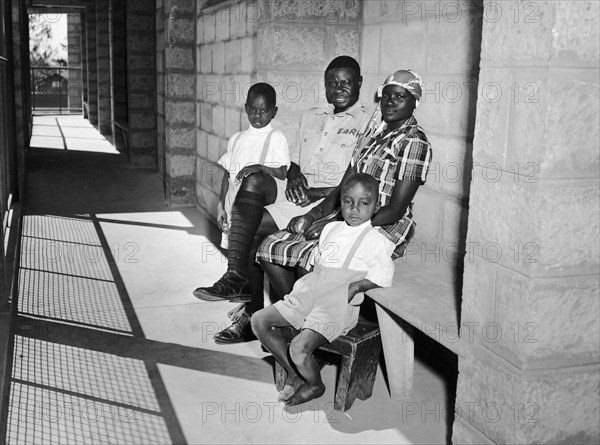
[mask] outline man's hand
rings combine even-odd
[[[309,214],[298,216],[291,219],[287,227],[287,230],[295,234],[304,234],[307,228],[314,222],[314,218]]]
[[[217,222],[219,229],[223,232],[228,232],[229,228],[228,227],[228,216],[226,212],[222,203],[223,202],[219,202],[217,208]]]
[[[287,183],[285,195],[287,199],[295,204],[303,207],[307,205],[311,202],[307,196],[307,192],[309,189],[307,179],[301,172],[298,166],[292,163],[288,171],[287,178]]]
[[[243,167],[236,176],[236,181],[242,181],[243,179],[251,174],[264,171],[264,166],[260,164],[254,164]]]

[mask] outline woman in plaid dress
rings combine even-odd
[[[392,258],[401,257],[414,232],[415,224],[412,218],[412,200],[419,186],[425,182],[432,155],[431,146],[413,114],[420,101],[422,90],[422,81],[419,75],[409,70],[400,70],[387,77],[383,85],[378,89],[379,107],[382,119],[380,123],[373,119],[367,131],[355,150],[352,160],[341,183],[353,172],[367,173],[379,180],[380,209],[372,219],[373,226],[377,226],[382,233],[396,245]],[[335,212],[339,205],[340,186],[326,198],[304,215],[292,219],[286,230],[277,232],[265,239],[258,249],[257,257],[268,276],[274,290],[281,297],[290,292],[297,277],[312,269],[317,241],[325,222],[317,220]]]

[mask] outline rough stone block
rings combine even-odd
[[[166,119],[170,124],[177,123],[189,124],[193,124],[195,120],[196,111],[195,110],[195,103],[191,102],[182,102],[168,101],[166,104]]]
[[[155,119],[155,114],[147,111],[142,112],[130,112],[128,117],[128,121],[130,129],[146,130],[155,128],[156,124]]]
[[[460,139],[450,138],[446,137],[433,147],[435,157],[433,163],[436,170],[434,178],[439,179],[441,188],[446,191],[459,198],[468,198],[471,184],[472,174],[472,145]],[[436,155],[443,158],[439,164],[437,162],[438,157]]]
[[[246,4],[242,3],[230,7],[229,11],[230,17],[230,22],[229,39],[236,39],[245,36],[247,27],[246,22],[248,19],[246,7]]]
[[[476,20],[465,19],[452,22],[443,19],[428,28],[427,37],[427,70],[434,72],[461,73],[469,74],[478,62],[481,46],[481,16]]]
[[[128,75],[128,93],[144,93],[150,94],[150,92],[153,92],[156,84],[156,77],[153,75],[139,74],[130,72]],[[90,96],[92,92],[92,88],[90,88]]]
[[[492,162],[504,165],[506,157],[508,134],[509,116],[511,101],[509,88],[512,84],[511,74],[507,70],[495,69],[482,69],[479,78],[474,140],[473,145],[473,160],[481,165]]]
[[[242,57],[241,50],[241,40],[237,39],[232,41],[226,42],[225,47],[225,72],[230,73],[238,73],[241,69],[241,61]]]
[[[334,49],[336,55],[348,55],[357,59],[359,58],[359,33],[357,28],[350,27],[336,28],[331,30],[335,44]]]
[[[248,37],[241,40],[241,60],[240,71],[244,73],[249,73],[254,71],[255,67],[255,37]]]
[[[213,162],[217,162],[220,157],[219,148],[220,138],[214,135],[210,134],[208,136],[208,160]]]
[[[195,151],[196,146],[195,133],[195,129],[191,128],[169,128],[167,131],[167,146],[170,150],[175,149],[191,150]]]
[[[258,67],[270,69],[274,67],[287,66],[293,66],[306,67],[307,65],[326,66],[327,60],[327,34],[324,28],[319,26],[299,26],[276,24],[271,24],[261,27],[258,31],[257,39],[258,57]]]
[[[361,7],[361,2],[354,0],[349,1],[345,0],[287,0],[284,2],[271,4],[271,16],[274,21],[305,22],[332,24],[338,24],[351,22],[355,22],[359,18]]]
[[[548,368],[570,366],[598,362],[600,358],[600,308],[598,303],[599,281],[598,276],[538,279],[528,279],[519,274],[503,269],[498,269],[494,315],[495,331],[483,337],[484,345],[499,355],[506,358],[520,368]],[[517,255],[531,256],[533,252],[529,248],[519,252],[509,252],[517,262]]]
[[[369,25],[379,23],[391,21],[403,20],[404,24],[407,20],[408,15],[406,13],[418,8],[415,6],[416,2],[413,2],[413,8],[408,8],[402,4],[406,2],[395,0],[369,0],[363,2],[363,20],[365,25]],[[402,14],[404,11],[405,15]]]
[[[225,132],[225,107],[219,105],[215,105],[212,110],[212,131],[215,135],[223,137],[227,136]]]
[[[453,246],[452,250],[457,251],[454,247],[464,248],[464,244],[466,239],[468,211],[461,203],[453,199],[446,199],[444,202],[443,216],[442,221],[442,244],[445,246]]]
[[[598,98],[600,94],[598,69],[581,71],[576,70],[561,70],[557,72],[551,71],[549,75],[549,82],[545,87],[547,91],[548,114],[546,118],[547,132],[547,151],[540,169],[542,177],[563,176],[571,177],[581,175],[597,178],[600,167],[600,152],[598,148],[600,144],[600,108]],[[560,131],[559,127],[564,125],[565,116],[577,117],[569,120],[569,131]]]
[[[225,154],[227,149],[228,142],[228,138],[220,138],[219,141],[219,157]]]
[[[224,132],[227,137],[231,137],[234,134],[240,131],[240,111],[236,109],[226,108],[225,111],[225,128]]]
[[[508,66],[525,62],[530,65],[546,65],[550,59],[552,47],[552,40],[556,3],[551,1],[533,2],[521,2],[516,3],[504,2],[488,2],[484,5],[481,53],[481,67],[504,65]]]
[[[175,8],[176,11],[181,14],[184,13],[190,14],[195,12],[195,6],[196,2],[193,0],[169,0],[168,5],[171,8]]]
[[[218,164],[208,161],[205,159],[198,157],[196,160],[196,182],[202,186],[209,189],[209,190],[218,195],[219,194],[224,170],[218,166]]]
[[[196,79],[194,74],[170,74],[166,76],[167,80],[167,94],[169,97],[184,98],[189,98],[191,101],[195,96],[195,81]]]
[[[166,49],[166,61],[167,67],[172,68],[188,70],[194,70],[194,51],[191,47],[189,48],[175,47]]]
[[[261,73],[261,77],[266,78],[266,82],[272,85],[276,91],[277,95],[277,100],[280,113],[288,113],[297,116],[298,123],[303,112],[312,107],[315,107],[326,103],[325,94],[323,84],[323,74],[305,73],[293,73],[277,71],[269,71]]]
[[[212,51],[213,45],[202,45],[199,47],[199,51],[198,66],[199,72],[204,74],[212,72]]]
[[[169,165],[169,174],[171,177],[186,176],[190,176],[195,175],[195,164],[190,156],[177,155],[168,156],[170,160]]]
[[[475,428],[468,422],[462,418],[457,416],[454,421],[452,428],[452,444],[461,445],[496,445],[481,432]]]
[[[488,260],[532,276],[559,276],[597,273],[599,252],[599,246],[589,240],[597,239],[599,231],[599,191],[596,184],[530,184],[516,181],[513,174],[488,164],[483,169],[476,166],[470,194],[469,231],[468,240],[486,249]],[[525,246],[534,246],[536,253],[530,261],[514,265],[509,256],[497,254],[517,248],[521,249]],[[502,221],[502,224],[491,224],[490,221]]]
[[[225,72],[225,42],[218,42],[213,45],[212,51],[212,71],[215,73],[221,74]]]
[[[410,61],[410,66],[405,67],[421,72],[425,71],[426,64],[427,44],[427,27],[425,23],[417,22],[412,22],[405,24],[388,23],[381,25],[381,48],[385,48],[387,54],[394,54],[394,57],[381,58],[381,69],[388,74],[394,72],[398,69],[398,60]],[[398,38],[401,34],[402,38]]]
[[[365,73],[379,73],[380,67],[379,68],[380,60],[380,26],[375,25],[373,26],[365,26],[362,28],[361,55],[361,70]]]
[[[264,2],[260,1],[248,1],[244,3],[244,8],[243,13],[246,18],[246,36],[256,36],[259,23],[264,23],[267,19],[267,14],[265,10]]]
[[[222,10],[215,12],[216,37],[216,41],[224,41],[230,38],[229,32],[230,22],[230,17],[231,15],[228,9],[222,9]]]
[[[194,44],[196,40],[195,37],[195,20],[191,18],[177,18],[171,22],[169,37],[169,43],[182,44]]]
[[[413,219],[416,224],[415,239],[432,244],[440,241],[441,237],[441,219],[443,203],[440,195],[431,191],[428,185],[420,187],[415,196],[413,208]],[[407,251],[407,254],[413,251],[416,254],[421,254],[420,246],[414,246],[412,251]]]
[[[203,32],[203,39],[204,43],[214,42],[216,37],[216,18],[215,14],[209,14],[200,16],[197,20],[200,21]]]
[[[459,372],[456,403],[457,414],[496,443],[597,443],[600,438],[598,431],[599,389],[599,371],[597,367],[584,367],[526,373],[510,370],[499,362],[492,362],[485,360],[480,356],[472,356],[459,359]]]
[[[464,258],[464,264],[461,313],[461,330],[460,334],[463,341],[467,342],[471,349],[475,343],[481,343],[482,337],[482,330],[485,329],[486,324],[493,322],[493,313],[495,302],[496,274],[499,268],[494,264],[487,262],[482,258],[475,255],[473,246],[467,243]]]
[[[209,103],[199,102],[200,114],[200,126],[203,130],[208,131],[212,131],[212,105]]]
[[[208,157],[208,132],[201,130],[197,130],[196,135],[196,151],[197,155],[207,159]]]
[[[561,64],[568,64],[578,66],[584,63],[597,67],[600,56],[598,51],[599,31],[600,4],[595,1],[587,1],[577,2],[561,1],[556,4],[556,17],[553,30],[553,40],[552,47],[553,57]]]

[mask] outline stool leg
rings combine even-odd
[[[334,405],[334,409],[343,412],[351,408],[354,401],[357,397],[362,400],[365,400],[371,396],[376,375],[379,356],[381,348],[380,336],[375,337],[357,344],[355,352],[353,357],[343,356],[341,364],[341,368],[336,390]]]
[[[385,362],[390,389],[390,395],[392,400],[402,400],[403,398],[411,395],[413,387],[414,357],[414,349],[413,330],[412,326],[391,313],[379,305],[376,305],[377,314],[384,354]]]
[[[358,361],[364,363],[361,365],[362,371],[362,377],[357,397],[361,400],[367,400],[372,394],[378,366],[380,351],[381,353],[381,341],[380,334],[358,345],[357,356],[365,357],[362,359],[357,358]]]

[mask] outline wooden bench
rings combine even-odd
[[[357,326],[345,335],[339,337],[330,344],[324,345],[319,349],[342,356],[341,368],[336,386],[334,405],[335,410],[344,412],[350,408],[357,397],[361,400],[366,400],[371,396],[376,375],[381,347],[380,331],[377,324],[360,319]],[[279,392],[283,389],[286,377],[286,370],[276,362],[275,371],[276,388]],[[298,334],[292,327],[273,328],[289,342]]]
[[[460,273],[454,263],[430,256],[423,258],[421,254],[396,259],[393,287],[368,291],[366,295],[375,301],[391,396],[395,400],[401,400],[412,393],[414,364],[414,346],[413,331],[417,329],[458,355],[463,355],[464,344],[459,337],[459,319],[461,287]]]

